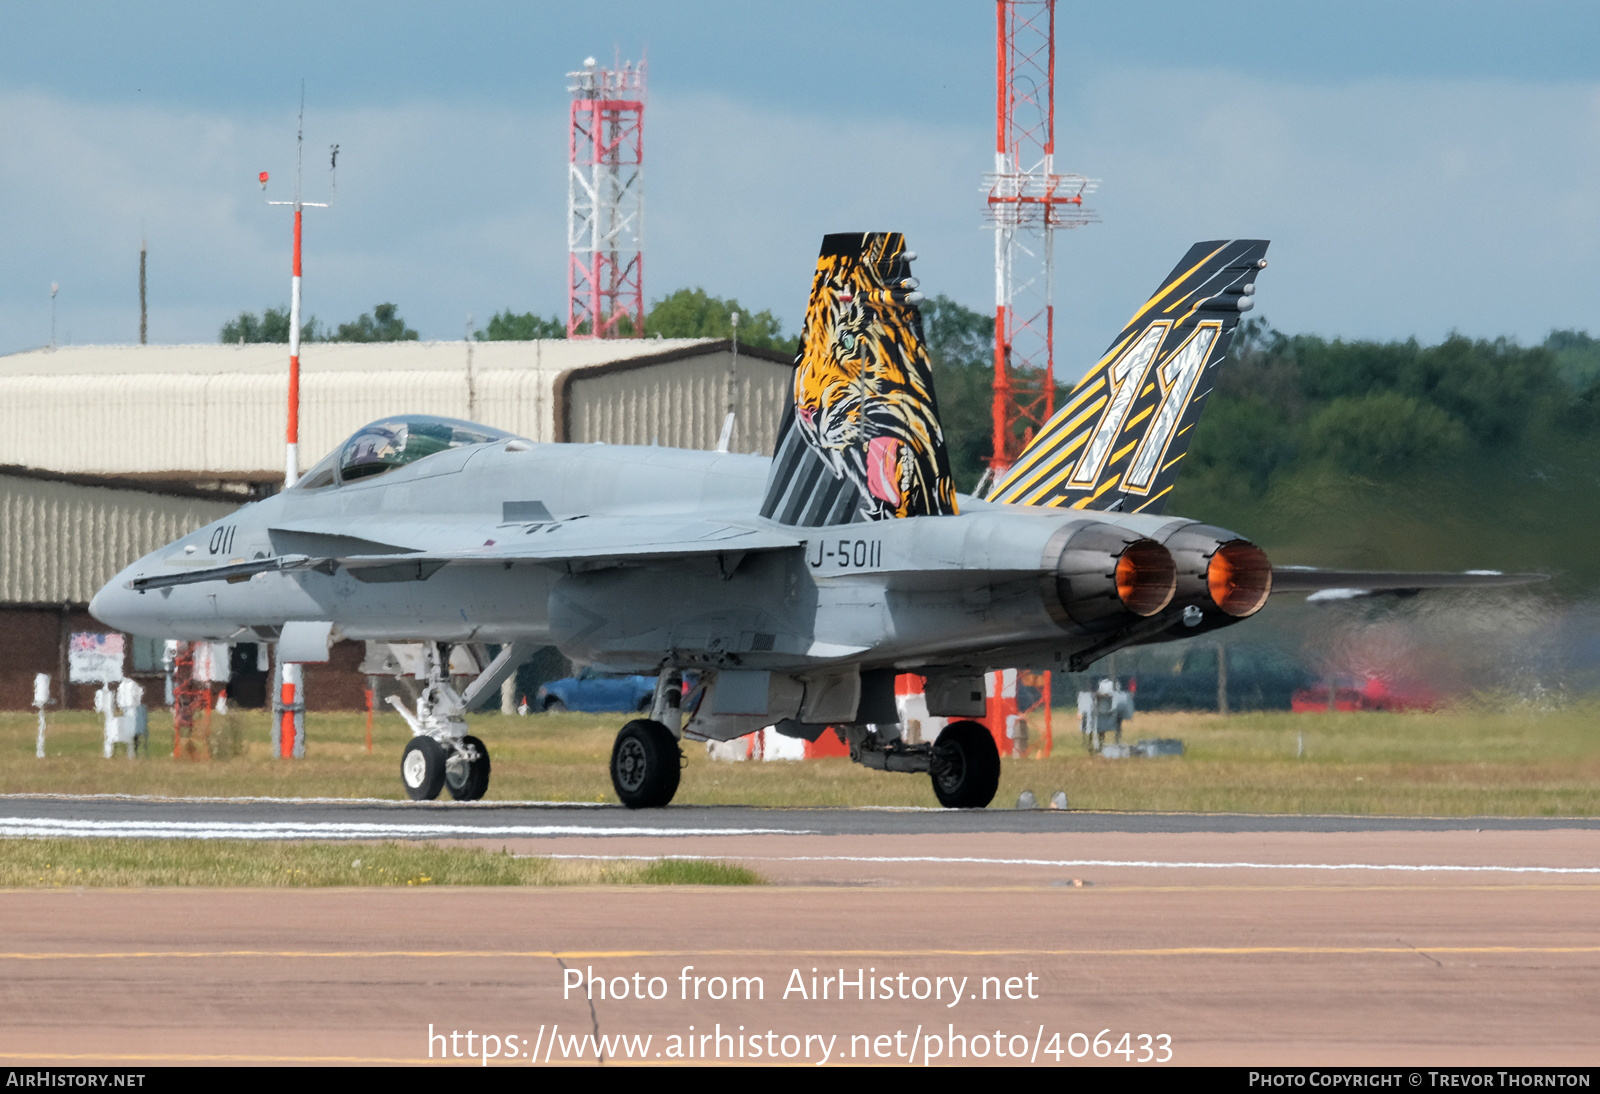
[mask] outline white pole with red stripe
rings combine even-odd
[[[286,443],[285,488],[292,488],[299,478],[298,441],[298,417],[300,397],[300,361],[302,261],[302,229],[303,211],[297,199],[294,214],[289,343],[290,347]]]
[[[300,358],[302,295],[302,243],[303,209],[307,206],[326,208],[328,203],[303,202],[302,186],[304,87],[302,82],[301,107],[297,132],[297,157],[295,194],[292,202],[268,202],[269,205],[291,205],[293,209],[293,237],[289,334],[289,367],[286,432],[285,489],[294,488],[300,475],[298,449],[300,394]],[[280,686],[276,714],[279,719],[274,736],[278,744],[277,754],[282,758],[303,758],[305,749],[304,718],[305,698],[301,666],[297,663],[281,663]],[[264,170],[258,177],[264,192],[269,176]],[[330,172],[336,169],[337,146],[334,146]]]

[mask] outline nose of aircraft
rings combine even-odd
[[[89,604],[89,613],[100,622],[117,630],[132,633],[143,633],[149,620],[149,609],[140,601],[149,599],[149,594],[139,594],[125,587],[129,577],[129,570],[120,573],[98,591]]]

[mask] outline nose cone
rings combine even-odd
[[[143,602],[150,599],[151,594],[137,593],[126,587],[133,568],[129,568],[116,576],[96,593],[89,605],[89,613],[97,620],[111,628],[128,633],[147,634],[152,620],[149,606]]]

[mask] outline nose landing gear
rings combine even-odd
[[[401,776],[408,795],[413,800],[431,800],[437,798],[443,786],[446,760],[445,750],[438,740],[426,735],[416,735],[406,744],[401,761]]]
[[[460,801],[474,801],[482,798],[487,789],[490,775],[490,760],[487,748],[482,741],[474,736],[468,735],[461,738],[459,750],[447,760],[444,773],[444,782],[453,799]]]
[[[445,788],[456,801],[479,801],[487,791],[490,775],[490,760],[487,748],[479,738],[468,734],[464,716],[466,703],[444,675],[437,654],[429,660],[429,682],[419,697],[415,715],[392,695],[387,700],[410,726],[414,735],[404,750],[401,761],[401,780],[411,800],[435,800]]]

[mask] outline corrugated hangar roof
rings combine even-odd
[[[716,339],[553,339],[522,342],[419,341],[363,343],[304,343],[301,348],[302,369],[307,376],[314,372],[425,371],[465,373],[467,346],[471,346],[474,369],[564,371],[694,347],[720,345]],[[246,343],[236,344],[67,346],[41,348],[0,356],[0,377],[176,374],[192,376],[254,374],[282,379],[287,374],[287,343]]]
[[[429,413],[476,420],[540,441],[600,441],[710,448],[715,442],[730,399],[740,409],[734,451],[770,451],[793,365],[786,356],[740,346],[736,375],[728,342],[710,338],[504,342],[309,343],[302,347],[300,463],[307,468],[366,422],[397,413]],[[61,347],[0,356],[0,463],[77,474],[270,482],[282,477],[288,346],[275,343]]]

